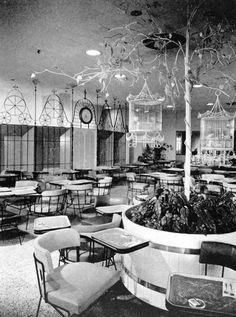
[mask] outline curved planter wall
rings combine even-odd
[[[175,272],[194,274],[204,274],[204,264],[199,264],[199,253],[202,240],[220,241],[232,244],[236,244],[236,232],[216,235],[186,234],[168,232],[147,228],[136,224],[129,220],[131,211],[134,207],[132,207],[122,214],[124,228],[130,233],[141,238],[150,240],[150,246],[132,253],[123,255],[123,262],[122,279],[124,284],[131,293],[147,303],[162,309],[166,309],[165,304],[165,296],[168,279],[170,273]],[[220,276],[221,272],[221,268],[217,266],[208,265],[208,275]],[[236,278],[235,272],[226,267],[224,277],[232,277]]]

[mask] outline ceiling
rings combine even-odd
[[[76,73],[80,72],[86,67],[93,67],[96,63],[96,58],[85,55],[87,49],[98,49],[103,52],[105,42],[113,41],[113,35],[119,33],[121,29],[113,29],[119,27],[136,21],[140,32],[147,34],[155,32],[174,32],[185,35],[186,17],[186,0],[180,0],[53,0],[0,0],[0,89],[2,94],[11,88],[12,84],[16,83],[24,92],[33,94],[33,88],[31,75],[34,71],[39,72],[47,69],[57,72],[63,71],[72,76]],[[208,16],[215,16],[215,22],[220,15],[232,26],[236,25],[236,0],[207,0],[203,2],[204,12],[199,9],[199,13],[194,17],[192,30],[199,33],[205,22],[207,12]],[[109,98],[116,97],[120,100],[125,100],[129,93],[138,94],[144,83],[143,77],[139,76],[134,84],[131,77],[127,75],[127,80],[119,81],[113,78],[109,86]],[[51,90],[56,88],[58,92],[70,91],[66,88],[76,85],[76,81],[66,76],[61,76],[48,73],[44,73],[37,76],[39,81],[38,86],[46,94],[50,94]],[[206,88],[194,88],[192,92],[192,107],[197,110],[210,109],[205,104],[215,101],[215,90]],[[236,82],[236,63],[231,63],[223,69],[231,78],[231,85],[225,89],[230,98],[221,95],[223,103],[236,99],[236,90],[233,83]],[[101,83],[95,79],[83,86],[75,87],[76,98],[81,98],[86,87],[88,99],[94,100],[96,89],[101,88]],[[158,69],[154,66],[147,80],[152,93],[164,94],[164,88],[159,79]],[[217,89],[224,78],[223,72],[213,70],[204,75],[206,85]],[[143,46],[141,50],[141,57],[149,61],[156,57],[157,50],[147,48]],[[230,27],[230,42],[236,45],[236,28]],[[177,102],[177,109],[184,109],[184,99],[181,92]],[[176,53],[176,49],[168,51],[170,66]],[[178,65],[182,72],[182,80],[184,60],[180,57]],[[135,16],[133,10],[140,10],[143,15]],[[200,2],[196,0],[191,0],[191,4]]]

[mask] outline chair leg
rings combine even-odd
[[[222,279],[224,276],[224,265],[222,268]]]
[[[22,243],[20,235],[20,230],[17,228],[19,227],[16,228],[17,232],[20,245],[22,245]]]
[[[29,216],[30,210],[27,210],[26,221],[26,231],[28,228]]]
[[[40,296],[40,297],[37,309],[36,316],[37,317],[38,317],[40,307],[42,299],[42,296]]]
[[[207,264],[205,264],[205,275],[207,275]]]

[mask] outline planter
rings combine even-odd
[[[202,240],[220,241],[232,244],[236,244],[236,232],[221,234],[212,234],[208,235],[196,234],[187,234],[168,232],[147,228],[136,224],[129,219],[131,211],[134,207],[130,207],[127,211],[123,213],[122,218],[124,227],[129,233],[144,239],[150,240],[150,246],[140,250],[123,256],[123,262],[122,279],[124,284],[131,293],[147,303],[162,309],[166,309],[165,304],[165,296],[168,278],[170,273],[175,272],[194,274],[204,274],[204,264],[199,264],[199,253]],[[208,265],[208,275],[220,276],[221,270],[220,266]],[[235,277],[235,272],[229,269],[225,268],[225,277]]]

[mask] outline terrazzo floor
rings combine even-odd
[[[33,242],[36,236],[33,233],[33,219],[30,219],[29,229],[25,232],[25,223],[22,223],[19,227],[24,234],[24,239],[22,245],[20,245],[17,237],[12,234],[4,240],[0,239],[0,274],[1,278],[0,295],[0,317],[26,317],[35,316],[39,297],[39,295],[33,258]],[[146,304],[137,298],[127,299],[126,295],[130,295],[121,282],[119,282],[106,293],[93,305],[86,311],[79,316],[84,317],[155,317],[162,317],[167,316],[167,312],[164,312]],[[111,204],[127,203],[126,193],[128,188],[124,184],[113,186],[111,194]],[[39,317],[50,317],[59,316],[51,306],[42,302],[40,310]],[[72,223],[72,227],[80,221],[76,218],[71,218]],[[84,219],[94,216],[92,213],[83,215]]]

